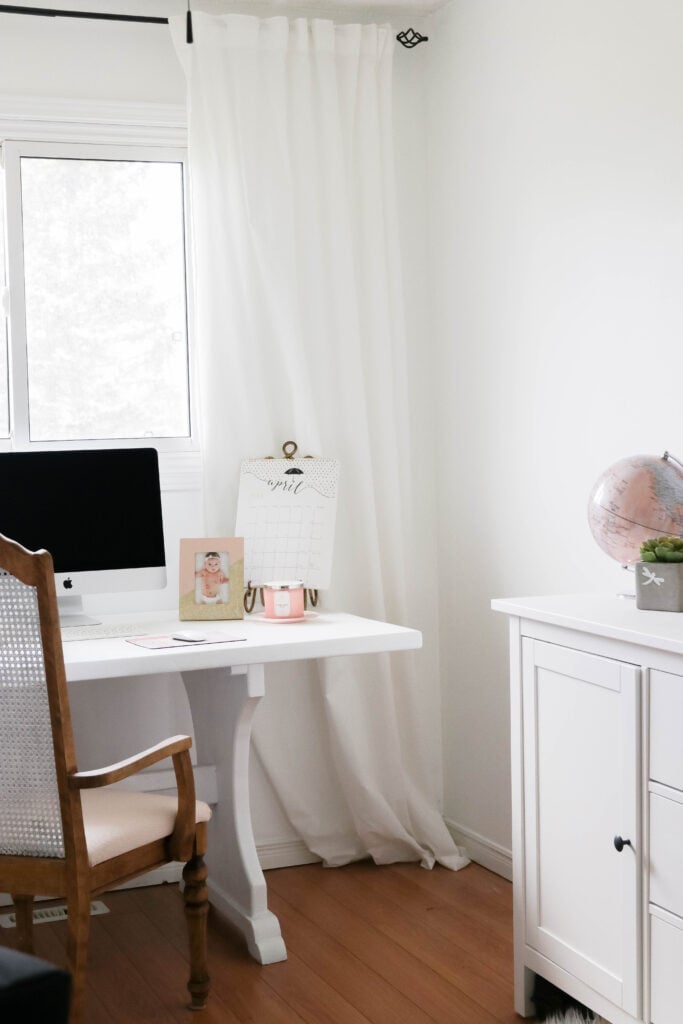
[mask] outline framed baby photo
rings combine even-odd
[[[180,540],[179,589],[179,619],[184,620],[215,620],[242,619],[243,612],[244,538],[195,538]]]

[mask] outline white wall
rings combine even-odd
[[[679,385],[683,356],[683,5],[673,0],[453,0],[430,24],[432,253],[437,289],[436,366],[438,370],[440,459],[441,651],[443,676],[446,816],[466,834],[483,837],[494,855],[510,846],[506,623],[487,609],[493,596],[624,589],[623,573],[595,545],[586,523],[586,499],[599,472],[620,457],[641,452],[683,454],[683,421]]]
[[[176,57],[168,41],[168,30],[165,26],[3,14],[0,19],[0,95],[51,96],[67,98],[180,103],[184,101],[184,83]],[[46,2],[34,6],[85,10],[102,10],[160,16],[183,9],[182,3],[163,2],[153,4],[115,2],[98,5],[71,1],[67,3]]]

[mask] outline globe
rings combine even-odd
[[[683,466],[666,451],[663,456],[637,455],[624,458],[608,468],[599,478],[591,492],[588,507],[588,520],[593,537],[604,552],[624,566],[639,561],[641,542],[656,536],[683,536]]]

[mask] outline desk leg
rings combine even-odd
[[[209,876],[208,883],[211,903],[240,929],[245,937],[251,954],[259,963],[268,964],[285,960],[287,955],[278,919],[268,908],[266,883],[257,855],[250,814],[248,770],[252,721],[257,704],[265,692],[263,665],[253,665],[244,670],[210,669],[182,673],[192,716],[199,763],[216,765],[218,798],[209,827],[207,862]]]

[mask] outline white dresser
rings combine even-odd
[[[533,1012],[529,997],[536,972],[616,1024],[641,1021],[664,1024],[683,1023],[683,614],[639,611],[632,600],[615,596],[583,595],[494,600],[491,607],[510,616],[510,650],[515,951],[515,1009],[526,1017]]]

